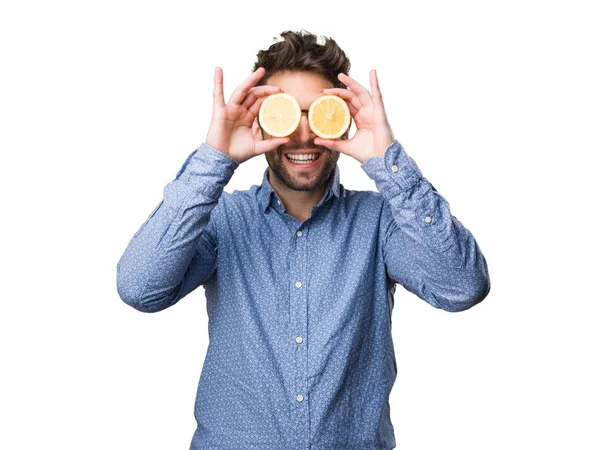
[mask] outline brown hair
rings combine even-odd
[[[321,74],[337,88],[347,88],[337,77],[340,72],[349,75],[350,61],[344,52],[332,38],[321,36],[322,44],[318,42],[319,37],[305,30],[295,32],[287,30],[280,34],[284,39],[274,43],[267,50],[260,50],[257,54],[257,60],[254,65],[253,72],[260,67],[264,67],[266,71],[264,75],[255,86],[264,85],[269,77],[278,72],[287,71],[306,71]]]

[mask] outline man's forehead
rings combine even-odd
[[[300,91],[312,89],[316,88],[320,90],[333,87],[333,83],[320,73],[305,71],[281,71],[273,74],[266,80],[266,84],[283,87],[294,88]]]
[[[287,71],[275,73],[266,80],[266,84],[277,86],[282,88],[283,92],[287,93],[295,97],[303,109],[308,108],[309,104],[321,95],[323,89],[333,87],[332,83],[324,76],[320,74],[312,72]]]

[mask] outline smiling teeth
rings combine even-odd
[[[286,153],[286,157],[290,160],[294,162],[298,162],[302,164],[306,164],[312,162],[314,162],[319,156],[318,152],[314,154],[293,155],[287,154]]]

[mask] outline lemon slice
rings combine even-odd
[[[293,133],[299,125],[302,116],[300,105],[294,97],[285,93],[279,93],[268,96],[261,105],[258,116],[261,126],[265,132],[274,137],[284,137]]]
[[[335,95],[324,95],[319,97],[310,105],[308,115],[308,122],[310,127],[316,135],[324,139],[336,139],[342,136],[346,131],[350,125],[351,117],[347,103],[340,97]]]

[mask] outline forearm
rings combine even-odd
[[[117,289],[123,301],[137,309],[148,312],[157,311],[170,306],[180,298],[179,294],[184,276],[197,249],[198,239],[208,225],[212,211],[217,204],[222,192],[238,165],[234,160],[203,143],[199,148],[189,156],[174,180],[165,186],[163,193],[163,200],[132,238],[117,265]]]
[[[406,272],[411,274],[407,288],[436,307],[451,311],[465,310],[484,299],[490,288],[489,276],[486,261],[472,233],[451,213],[449,204],[423,175],[414,161],[406,153],[398,142],[394,141],[383,157],[371,158],[363,164],[363,168],[376,183],[378,189],[388,204],[398,234],[386,249],[391,273],[403,271],[399,278],[407,279]],[[409,264],[414,267],[410,269],[401,267]],[[389,229],[390,237],[394,230]]]

